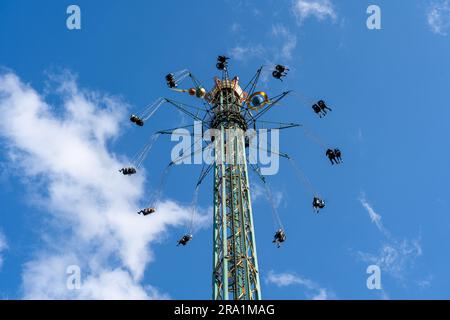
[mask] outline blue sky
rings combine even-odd
[[[144,298],[209,299],[211,295],[212,236],[208,217],[211,213],[211,177],[203,183],[199,199],[202,227],[187,248],[174,246],[188,225],[190,201],[201,166],[179,166],[170,172],[158,215],[143,220],[134,210],[148,201],[149,193],[157,187],[163,169],[170,161],[170,151],[174,143],[164,136],[156,143],[145,163],[145,173],[127,180],[115,171],[144,144],[152,132],[186,123],[186,119],[169,107],[160,109],[143,128],[132,127],[127,118],[131,111],[137,110],[161,96],[196,102],[168,91],[162,78],[167,72],[188,68],[211,89],[217,54],[225,53],[232,57],[230,72],[246,81],[261,64],[282,63],[290,67],[289,75],[283,83],[268,79],[259,86],[273,95],[290,88],[296,92],[268,115],[265,120],[301,122],[328,145],[341,147],[345,164],[331,167],[322,147],[307,137],[300,128],[281,132],[280,149],[292,155],[328,203],[321,215],[314,215],[310,207],[311,195],[294,176],[290,165],[281,159],[279,174],[268,178],[280,203],[278,209],[289,239],[280,250],[270,243],[274,232],[269,203],[255,189],[253,206],[263,297],[267,299],[435,299],[450,298],[449,213],[448,124],[450,119],[448,85],[450,74],[450,2],[446,0],[400,1],[323,0],[263,1],[75,1],[81,7],[82,29],[69,31],[66,27],[68,1],[2,1],[0,5],[0,106],[3,116],[0,122],[0,298]],[[68,291],[66,287],[66,267],[76,263],[82,270],[82,290]],[[382,290],[367,290],[367,266],[378,263],[382,274]],[[381,6],[382,30],[368,30],[366,9],[371,3]],[[321,98],[327,100],[334,110],[324,119],[317,118],[305,102]],[[257,178],[251,174],[252,183],[258,184]]]

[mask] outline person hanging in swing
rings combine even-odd
[[[172,89],[177,87],[177,84],[175,80],[174,75],[173,73],[170,73],[165,76],[167,86]]]
[[[332,109],[328,107],[326,103],[325,104],[324,100],[319,100],[317,103],[318,106],[320,107],[322,115],[325,116],[327,114],[327,110],[330,111],[332,111]]]
[[[316,213],[319,213],[320,210],[324,208],[325,208],[325,202],[324,200],[319,198],[320,197],[314,197],[313,202],[313,208]]]
[[[282,243],[286,241],[286,237],[285,233],[283,229],[278,229],[275,234],[274,237],[273,244],[274,242],[277,246],[277,248],[280,248],[281,243]]]
[[[334,153],[337,161],[339,162],[337,163],[343,163],[343,161],[341,157],[342,155],[341,156],[341,152],[337,147],[335,150],[334,148]]]
[[[119,170],[119,172],[120,172],[124,175],[132,175],[136,173],[137,172],[135,168],[133,167],[126,167]]]
[[[337,161],[335,152],[331,149],[327,149],[326,154],[326,155],[329,159],[332,165],[337,164],[338,164],[338,161]]]
[[[139,117],[138,116],[133,114],[133,115],[130,116],[130,121],[134,123],[139,126],[143,126],[144,125],[144,121]]]
[[[218,56],[217,61],[216,67],[218,70],[225,71],[227,70],[228,62],[228,60],[231,58],[224,56]]]
[[[151,207],[152,208],[145,208],[139,211],[138,210],[138,214],[145,216],[146,216],[155,212],[156,212],[156,209]]]
[[[287,75],[287,71],[289,71],[289,69],[285,66],[281,65],[277,65],[276,64],[275,69],[272,73],[272,75],[274,78],[282,81],[282,77],[284,77]]]
[[[320,119],[321,117],[322,119],[323,115],[322,111],[318,104],[313,104],[312,108],[317,115],[319,115]]]
[[[191,234],[187,234],[183,236],[178,242],[177,246],[181,245],[180,244],[184,246],[193,238],[193,235]]]

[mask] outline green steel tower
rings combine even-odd
[[[174,91],[186,92],[202,101],[203,107],[189,105],[166,98],[161,98],[141,112],[131,116],[130,120],[140,127],[149,119],[163,103],[168,103],[200,124],[203,131],[203,139],[207,129],[211,132],[209,144],[205,147],[201,144],[200,148],[171,162],[168,168],[181,161],[213,146],[213,161],[204,165],[195,189],[192,221],[188,231],[177,244],[184,246],[191,240],[194,227],[195,210],[199,186],[211,170],[214,174],[213,179],[213,259],[212,282],[214,300],[258,300],[262,299],[254,229],[248,172],[248,167],[255,171],[265,184],[265,179],[261,174],[259,166],[249,160],[247,153],[252,147],[251,141],[257,132],[253,131],[249,136],[250,130],[255,130],[261,121],[266,129],[283,129],[299,126],[295,124],[257,120],[268,111],[290,92],[284,92],[271,98],[263,91],[256,92],[256,87],[264,67],[260,67],[247,85],[241,88],[238,77],[229,78],[227,57],[219,56],[216,67],[222,72],[221,78],[216,77],[214,87],[208,92],[188,69],[166,75],[167,86]],[[133,168],[123,168],[123,174],[133,174],[141,166],[155,139],[162,134],[172,134],[175,129],[159,130],[136,158]],[[272,74],[277,80],[286,75],[286,68],[278,64]],[[190,77],[195,87],[187,89],[178,88],[180,80]],[[156,208],[148,208],[141,212],[154,213]],[[267,123],[281,125],[276,128],[267,128]],[[194,124],[193,136],[196,136]],[[287,158],[289,156],[278,154]]]
[[[252,135],[247,135],[248,129],[256,130],[259,117],[268,111],[290,92],[284,92],[270,99],[265,92],[255,92],[257,84],[264,67],[259,68],[255,75],[243,89],[239,86],[239,78],[235,77],[230,80],[228,75],[226,57],[219,57],[217,66],[222,72],[222,79],[215,78],[215,87],[209,92],[207,97],[211,106],[211,120],[208,127],[216,130],[214,145],[215,154],[213,188],[214,215],[213,220],[213,300],[262,300],[250,191],[247,163],[265,183],[265,178],[261,175],[258,164],[248,162],[247,155]],[[283,129],[299,126],[292,123],[276,123],[282,126],[273,129]]]
[[[215,156],[213,185],[214,203],[213,248],[213,299],[220,300],[261,300],[261,294],[252,210],[250,191],[247,168],[245,132],[248,124],[242,114],[243,109],[242,100],[243,92],[238,83],[238,79],[229,80],[225,71],[222,81],[216,79],[216,85],[211,94],[213,117],[210,128],[216,129],[218,137],[214,140]]]

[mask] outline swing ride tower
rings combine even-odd
[[[221,81],[216,78],[216,85],[211,93],[212,113],[211,127],[217,131],[214,141],[214,159],[213,196],[214,211],[213,222],[213,300],[261,300],[261,294],[252,211],[249,182],[247,168],[245,133],[247,129],[247,123],[241,113],[243,107],[242,103],[243,91],[239,86],[237,78],[230,81],[225,71]]]
[[[241,88],[238,77],[229,78],[227,63],[228,57],[219,56],[216,68],[222,72],[221,78],[216,77],[213,88],[207,91],[188,69],[166,75],[167,85],[172,91],[186,93],[199,99],[203,103],[203,107],[189,105],[166,98],[160,98],[140,112],[131,116],[129,120],[141,127],[156,112],[161,105],[167,103],[197,122],[201,122],[203,133],[210,132],[210,143],[188,154],[172,160],[163,173],[164,178],[170,168],[198,152],[204,152],[208,147],[213,147],[213,162],[204,163],[194,193],[192,218],[188,231],[177,244],[184,246],[192,239],[192,234],[195,228],[195,216],[199,187],[209,173],[213,171],[213,238],[212,299],[217,300],[262,300],[253,218],[248,169],[252,169],[267,187],[265,179],[262,175],[258,164],[248,161],[247,151],[256,146],[250,142],[255,135],[255,130],[261,125],[267,130],[291,128],[301,126],[294,123],[285,123],[259,120],[262,116],[287,95],[290,91],[269,97],[265,92],[256,90],[261,73],[271,67],[262,65],[247,84]],[[157,131],[136,158],[132,167],[122,169],[122,174],[134,174],[141,166],[157,137],[163,134],[172,135],[176,129]],[[288,69],[278,64],[274,69],[270,69],[274,78],[279,79],[285,76]],[[277,230],[282,230],[282,225],[269,191],[269,200],[272,204],[272,213],[276,219]],[[194,87],[187,89],[177,87],[184,78],[191,78]],[[150,207],[143,212],[155,213],[158,208]],[[278,155],[290,159],[286,154],[278,153]],[[195,137],[195,128],[191,134]],[[276,127],[267,127],[276,124]],[[160,188],[164,185],[162,181]]]

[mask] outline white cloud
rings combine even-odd
[[[359,200],[364,208],[366,209],[372,222],[376,225],[379,230],[385,234],[388,235],[387,231],[384,227],[381,221],[381,215],[378,214],[369,203],[366,198],[367,197],[363,194],[362,193],[359,199]]]
[[[450,28],[450,0],[441,0],[433,3],[428,10],[427,17],[427,21],[433,33],[445,36]]]
[[[378,253],[374,254],[359,252],[358,254],[363,261],[367,263],[378,265],[383,272],[386,272],[395,277],[399,278],[403,278],[405,270],[412,266],[416,258],[422,255],[422,249],[419,240],[409,240],[405,239],[402,241],[397,241],[393,240],[383,244]]]
[[[359,251],[358,255],[364,262],[377,265],[384,271],[398,278],[402,278],[405,271],[412,266],[416,258],[422,255],[422,250],[420,238],[416,239],[405,239],[401,241],[394,238],[389,231],[384,226],[381,221],[382,217],[374,210],[372,206],[367,200],[364,194],[362,194],[359,200],[368,213],[371,220],[383,235],[385,239],[383,244],[376,254],[368,253]]]
[[[308,287],[311,287],[311,281],[307,279],[304,279],[294,274],[290,273],[278,273],[278,274],[271,270],[268,274],[266,279],[268,283],[272,283],[280,287],[283,287],[297,284],[304,285]]]
[[[289,29],[284,26],[280,24],[272,25],[271,35],[283,41],[280,47],[279,52],[275,58],[276,59],[292,60],[292,55],[297,45],[297,37],[289,31]]]
[[[88,299],[94,296],[100,299],[123,299],[124,295],[128,299],[169,299],[168,294],[161,294],[158,290],[151,286],[145,286],[144,288],[138,285],[129,277],[128,273],[120,269],[116,269],[110,271],[104,272],[98,277],[89,277],[83,284],[83,291],[80,297],[82,299]]]
[[[267,275],[265,279],[266,283],[273,284],[279,287],[283,287],[295,285],[300,285],[307,289],[306,293],[307,297],[313,300],[321,300],[334,299],[334,294],[330,292],[316,283],[308,279],[289,272],[279,273],[275,273],[272,269]]]
[[[303,23],[306,19],[310,17],[314,17],[320,20],[324,20],[328,18],[335,20],[337,17],[333,4],[330,0],[294,0],[292,6],[292,10],[297,19],[298,23]]]
[[[271,201],[268,191],[263,185],[255,183],[251,183],[251,196],[252,202],[254,202],[258,201],[262,198],[263,198],[270,203]],[[280,191],[275,191],[274,193],[273,189],[269,189],[271,190],[273,205],[275,209],[279,208],[281,204],[283,201],[283,193]]]
[[[229,52],[230,56],[234,59],[242,61],[246,61],[253,58],[260,58],[264,56],[266,51],[266,50],[261,44],[258,44],[254,45],[238,45],[232,48]]]
[[[164,238],[168,228],[184,225],[189,219],[191,210],[169,200],[157,204],[158,211],[155,215],[144,218],[135,213],[144,194],[144,174],[128,177],[119,174],[118,170],[126,160],[108,150],[108,144],[120,134],[120,123],[125,121],[126,105],[118,99],[110,96],[79,89],[73,76],[67,73],[55,79],[59,84],[56,94],[60,102],[56,105],[49,105],[37,91],[23,83],[14,73],[2,73],[0,77],[0,137],[7,143],[8,165],[17,171],[20,177],[41,201],[43,211],[47,212],[41,219],[48,222],[41,235],[45,245],[35,253],[35,258],[24,265],[23,276],[23,292],[25,298],[61,299],[70,298],[102,299],[107,298],[156,298],[159,294],[141,281],[146,264],[155,259],[150,246]],[[82,290],[71,291],[66,289],[66,267],[73,264],[79,265],[82,271]]]
[[[320,288],[318,293],[313,296],[312,295],[312,300],[325,300],[329,299],[329,295],[326,289],[324,289]]]
[[[2,232],[0,232],[0,270],[2,266],[4,261],[3,254],[3,253],[8,247],[7,243],[6,238]]]
[[[256,202],[257,201],[263,197],[265,197],[266,192],[265,190],[260,184],[252,183],[251,186],[251,198],[252,202]]]
[[[271,45],[267,46],[262,43],[255,43],[247,42],[235,46],[229,50],[229,55],[234,59],[241,61],[247,61],[256,58],[264,60],[266,64],[274,64],[273,61],[277,61],[277,63],[282,63],[284,61],[289,61],[293,59],[293,54],[297,46],[297,37],[287,27],[282,24],[277,24],[272,26],[268,35],[271,39]]]
[[[133,279],[130,275],[130,273],[122,268],[108,269],[107,267],[98,265],[99,261],[94,261],[86,268],[81,269],[81,290],[69,290],[66,285],[67,277],[67,266],[78,261],[76,255],[66,253],[57,255],[40,255],[39,259],[26,264],[23,276],[23,290],[27,299],[132,299],[136,300],[151,299],[165,299],[170,297],[166,294],[161,293],[150,285],[142,285]],[[99,257],[93,256],[95,260]],[[87,268],[89,272],[84,273]]]

